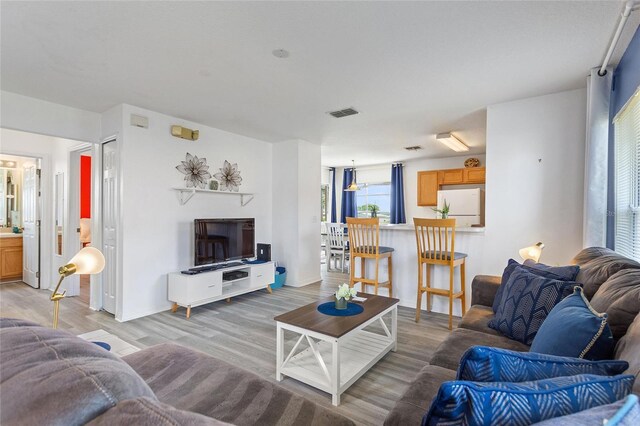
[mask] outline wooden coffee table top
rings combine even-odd
[[[333,316],[320,313],[316,308],[321,304],[336,300],[333,296],[309,304],[299,308],[275,317],[274,320],[280,322],[333,337],[341,337],[362,324],[389,308],[398,303],[399,299],[392,298],[363,293],[358,293],[358,296],[367,298],[366,302],[349,302],[359,304],[364,307],[364,311],[359,314],[351,316]]]

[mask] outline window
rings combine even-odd
[[[615,166],[615,247],[616,252],[633,259],[640,260],[640,129],[640,88],[614,120]]]
[[[322,185],[321,188],[321,222],[327,222],[328,220],[328,203],[329,185]]]
[[[365,218],[372,217],[373,211],[380,219],[380,223],[389,223],[390,219],[390,195],[391,185],[388,181],[384,183],[361,183],[360,188],[356,193],[356,200],[358,213],[358,217]]]

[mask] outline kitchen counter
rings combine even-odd
[[[0,238],[22,238],[23,234],[21,233],[17,234],[10,232],[12,233],[7,232],[4,232],[0,233]]]
[[[384,224],[380,226],[380,230],[389,230],[410,231],[414,231],[414,224]],[[485,227],[456,227],[456,233],[484,233]]]
[[[393,268],[393,297],[400,299],[400,306],[416,308],[417,282],[417,255],[416,242],[413,224],[397,224],[395,225],[380,225],[380,245],[395,248],[392,256]],[[471,294],[471,282],[474,276],[480,273],[483,269],[485,238],[485,227],[458,227],[455,233],[455,251],[468,254],[466,262],[466,280],[465,287],[467,303],[470,306]],[[449,272],[448,267],[434,266],[432,277],[432,286],[437,288],[448,289],[449,283]],[[434,295],[432,307],[434,312],[448,313],[448,299]],[[387,280],[388,273],[387,262],[382,260],[379,267],[379,278],[381,282]],[[460,285],[460,267],[455,270],[454,279],[455,291],[459,291]],[[367,274],[370,278],[375,274],[373,261],[367,261]],[[460,302],[456,300],[454,304],[454,315],[461,316]],[[388,292],[386,288],[379,288],[380,295],[387,296]],[[422,297],[422,309],[426,311],[426,297]],[[360,267],[357,260],[355,268],[359,275]],[[373,287],[369,286],[368,291],[373,293]]]

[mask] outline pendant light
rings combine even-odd
[[[359,190],[359,188],[356,181],[356,176],[355,163],[353,159],[352,161],[352,165],[353,163],[352,170],[352,181],[350,185],[346,188],[345,187],[344,191],[354,192]]]

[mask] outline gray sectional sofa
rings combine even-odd
[[[494,314],[492,307],[494,298],[502,277],[492,276],[476,276],[472,283],[472,305],[457,327],[437,349],[425,367],[417,374],[415,379],[385,419],[384,425],[420,425],[423,417],[437,393],[442,382],[454,380],[460,359],[466,350],[475,345],[490,346],[518,351],[528,351],[529,347],[519,342],[507,338],[497,331],[486,326]],[[576,280],[584,285],[584,292],[588,297],[596,310],[608,312],[610,326],[617,341],[614,357],[628,361],[630,366],[627,374],[636,375],[637,379],[633,388],[634,393],[640,395],[640,264],[617,254],[609,249],[593,247],[582,250],[574,259],[572,263],[580,265],[580,271]]]
[[[230,423],[238,425],[313,425],[350,426],[354,424],[351,420],[309,401],[251,373],[205,354],[172,344],[163,344],[146,349],[120,359],[97,345],[83,340],[65,331],[49,329],[27,321],[2,318],[0,322],[0,424],[5,425],[125,425],[225,425]]]

